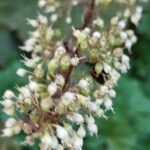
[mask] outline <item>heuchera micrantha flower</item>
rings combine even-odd
[[[3,136],[10,137],[23,131],[26,135],[24,144],[34,145],[36,139],[40,139],[40,150],[47,150],[53,149],[60,150],[66,149],[77,150],[81,150],[83,145],[83,139],[86,135],[86,128],[91,136],[97,134],[98,130],[94,117],[102,117],[107,118],[105,112],[109,110],[113,110],[113,99],[116,95],[114,87],[120,77],[121,73],[126,73],[130,67],[129,62],[129,58],[125,53],[130,52],[132,45],[138,40],[133,30],[130,29],[131,25],[137,26],[142,14],[142,1],[132,0],[63,0],[39,0],[39,6],[43,11],[43,15],[39,14],[37,19],[28,19],[28,23],[36,30],[30,32],[30,37],[25,42],[21,49],[31,54],[31,58],[24,57],[23,62],[27,69],[22,68],[18,69],[17,74],[22,77],[26,76],[29,80],[28,84],[22,87],[17,87],[18,93],[16,96],[11,90],[7,90],[4,94],[2,103],[4,112],[11,117],[6,122],[3,131]],[[84,10],[82,16],[82,25],[79,27],[74,27],[73,20],[71,13],[71,9],[80,5],[84,5]],[[62,29],[56,28],[55,24],[60,18],[65,18],[66,25],[69,33],[66,38],[61,38]],[[111,13],[105,20],[107,13]],[[112,9],[112,5],[116,7],[116,9]],[[105,12],[110,10],[113,12]]]

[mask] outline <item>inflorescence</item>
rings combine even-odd
[[[39,0],[39,6],[43,11],[43,15],[39,14],[37,19],[28,19],[28,23],[36,30],[30,32],[30,37],[25,42],[21,49],[31,54],[31,58],[24,56],[23,63],[26,67],[17,70],[17,74],[22,77],[26,76],[29,80],[28,84],[21,87],[17,87],[18,93],[17,95],[9,89],[4,94],[2,103],[4,112],[11,117],[6,122],[3,131],[3,137],[9,137],[24,131],[26,137],[23,144],[33,145],[37,139],[40,140],[40,150],[48,150],[52,149],[57,150],[69,149],[74,150],[81,150],[83,145],[83,140],[87,132],[92,136],[98,133],[98,129],[94,117],[100,117],[107,118],[105,112],[109,110],[113,110],[113,99],[116,95],[114,88],[117,82],[120,77],[121,73],[126,73],[130,69],[129,58],[126,54],[131,52],[132,45],[137,42],[137,38],[130,26],[137,26],[141,17],[143,10],[141,6],[144,1],[140,0],[66,0]],[[84,6],[84,11],[82,15],[82,26],[76,27],[72,24],[71,9],[80,5]],[[61,38],[61,30],[55,27],[55,23],[65,15],[65,22],[71,26],[69,36],[64,39]],[[110,10],[113,11],[107,20],[105,14]],[[112,10],[112,6],[117,8]]]

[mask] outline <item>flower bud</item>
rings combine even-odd
[[[25,69],[21,68],[19,70],[18,68],[16,75],[17,73],[17,75],[22,77],[26,75],[27,71]]]
[[[49,74],[53,74],[56,70],[58,67],[58,60],[54,58],[54,59],[51,60],[48,64],[48,70]]]
[[[102,72],[103,68],[103,66],[99,61],[97,64],[96,62],[95,69],[97,75],[98,75]]]
[[[53,82],[49,84],[48,87],[48,92],[50,96],[53,96],[57,91],[57,84],[54,82]]]
[[[77,132],[78,135],[82,138],[84,138],[86,136],[86,132],[84,128],[82,127],[84,126],[80,126],[80,127]]]
[[[6,90],[3,97],[7,99],[10,99],[16,96],[15,95],[11,90]]]
[[[56,127],[56,131],[57,137],[64,141],[66,141],[69,137],[68,133],[66,132],[68,131],[64,130],[66,129],[58,125]]]
[[[70,65],[71,64],[71,60],[69,56],[70,55],[65,55],[63,56],[62,57],[60,63],[60,65],[62,70],[66,70]]]

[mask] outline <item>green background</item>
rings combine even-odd
[[[108,120],[100,119],[96,121],[99,127],[99,133],[97,137],[86,137],[83,150],[86,150],[150,150],[150,3],[148,3],[144,10],[144,13],[141,21],[139,25],[135,30],[138,37],[138,43],[132,47],[131,62],[132,68],[127,75],[123,75],[120,80],[116,88],[118,94],[114,101],[114,106],[115,114],[111,113],[109,114],[110,118]],[[21,60],[20,51],[18,47],[28,36],[28,32],[29,28],[26,23],[26,19],[27,17],[31,18],[36,16],[37,12],[36,8],[37,0],[0,0],[0,99],[2,99],[3,92],[7,89],[13,89],[17,85],[23,85],[27,81],[16,76],[16,72],[17,68],[21,66],[20,58]],[[11,139],[0,139],[0,150],[28,150],[26,149],[38,150],[37,145],[31,148],[29,147],[24,147],[19,144],[18,139],[21,140],[22,136],[20,135]],[[2,129],[4,120],[6,120],[6,116],[0,111],[0,128]],[[75,9],[73,13],[75,21],[76,23],[78,19],[78,15],[81,11]],[[65,24],[62,28],[66,30]]]

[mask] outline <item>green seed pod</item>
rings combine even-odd
[[[96,75],[98,76],[102,71],[103,70],[103,66],[102,63],[98,62],[95,66]]]
[[[54,58],[54,59],[51,60],[48,64],[48,72],[49,74],[53,74],[56,70],[58,67],[58,60]]]
[[[69,55],[66,55],[62,56],[60,63],[60,66],[62,70],[66,70],[70,65],[71,64],[71,60]]]

